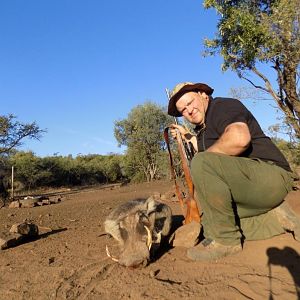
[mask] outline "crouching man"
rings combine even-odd
[[[168,108],[168,114],[175,117],[183,116],[186,120],[195,125],[195,135],[191,135],[181,126],[172,124],[171,136],[176,137],[176,129],[180,132],[183,138],[192,143],[197,153],[194,157],[191,164],[191,171],[194,185],[197,192],[199,204],[203,212],[202,221],[205,239],[198,245],[188,250],[188,258],[195,260],[212,260],[235,253],[242,250],[241,241],[246,240],[253,240],[266,239],[283,233],[288,230],[294,232],[294,238],[300,242],[300,219],[283,200],[293,186],[293,176],[289,164],[279,150],[263,132],[255,118],[239,100],[228,98],[212,98],[213,89],[204,83],[188,83],[179,83],[171,93]]]

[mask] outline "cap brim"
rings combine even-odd
[[[189,84],[184,86],[175,94],[170,98],[168,106],[168,114],[175,117],[180,117],[183,115],[177,110],[176,103],[180,97],[184,94],[188,92],[195,91],[200,91],[204,92],[209,96],[211,96],[214,90],[214,89],[203,83],[197,83],[193,84]]]

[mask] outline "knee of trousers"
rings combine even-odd
[[[201,152],[196,154],[192,160],[191,165],[191,173],[196,177],[199,172],[204,173],[209,169],[211,170],[215,169],[217,163],[218,165],[220,159],[219,154],[214,153],[210,152]]]

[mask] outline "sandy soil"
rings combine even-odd
[[[146,198],[155,192],[165,193],[173,185],[169,182],[159,182],[150,184],[132,185],[111,189],[91,189],[64,196],[61,203],[41,207],[12,209],[4,208],[0,209],[0,232],[7,232],[12,224],[28,219],[41,226],[52,227],[53,233],[45,234],[39,239],[0,252],[0,299],[153,299],[300,299],[300,243],[294,240],[292,234],[286,234],[264,241],[245,242],[243,251],[233,256],[224,258],[214,262],[207,263],[193,262],[186,258],[186,249],[178,247],[166,250],[145,268],[133,269],[124,268],[107,258],[104,245],[108,244],[112,252],[117,252],[118,248],[113,240],[101,235],[103,231],[103,220],[112,209],[121,203],[134,198]],[[292,192],[287,198],[300,213],[300,192]],[[174,215],[180,215],[179,204],[171,201],[167,203],[172,207]]]

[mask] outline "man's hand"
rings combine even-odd
[[[177,132],[179,132],[180,133],[182,138],[185,139],[184,135],[188,133],[188,132],[183,126],[174,124],[171,124],[170,127],[170,132],[173,138],[176,139],[177,137]]]
[[[180,134],[183,140],[184,140],[187,142],[193,143],[192,144],[196,152],[198,151],[197,139],[195,135],[190,134],[190,132],[184,127],[180,125],[175,124],[171,124],[170,127],[170,132],[173,138],[176,139],[177,139],[177,134]]]

